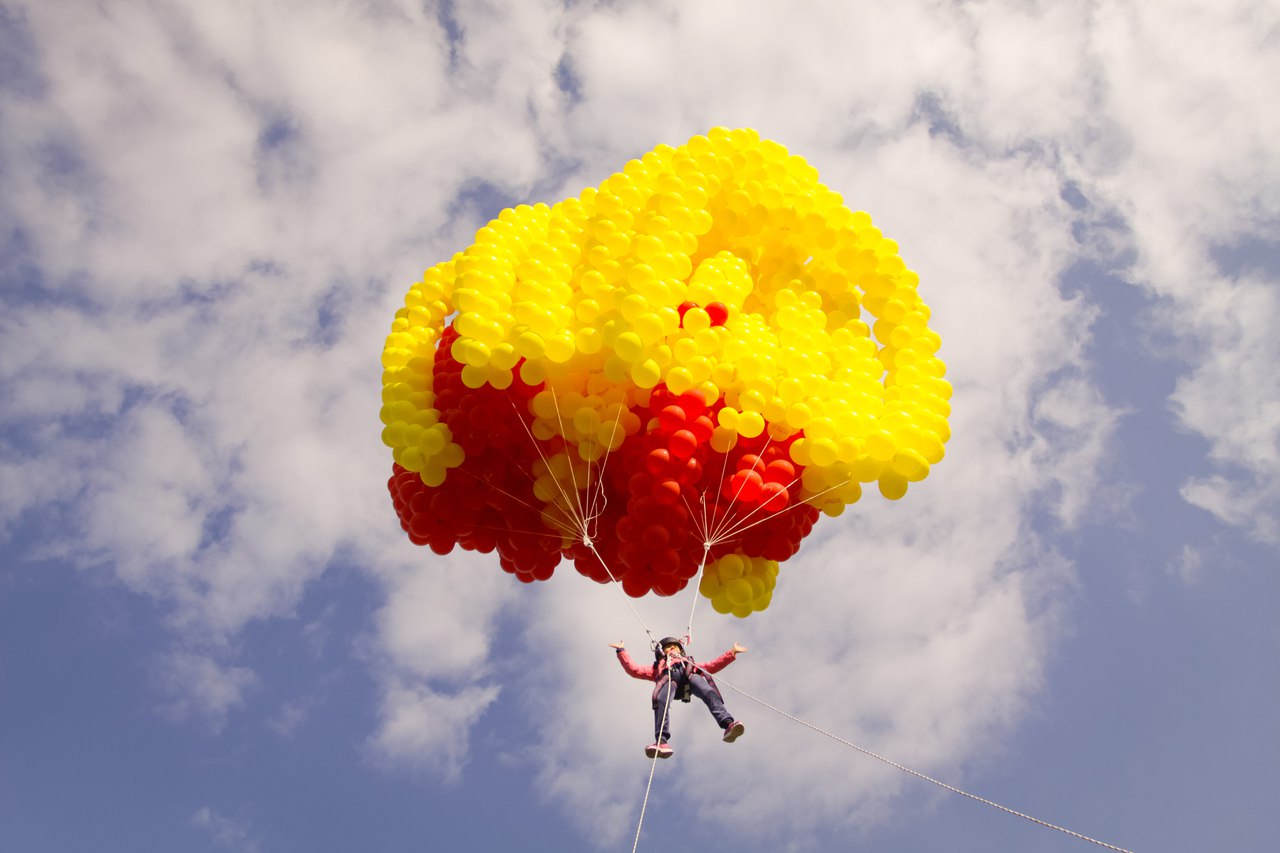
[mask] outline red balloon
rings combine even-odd
[[[759,498],[762,486],[762,480],[758,472],[749,469],[738,471],[725,480],[722,490],[723,497],[732,502],[751,504],[755,503]]]
[[[670,439],[670,450],[672,456],[682,460],[687,460],[691,458],[697,449],[698,443],[697,437],[693,431],[682,429],[674,432]]]
[[[760,500],[763,507],[768,512],[775,513],[785,509],[789,501],[789,491],[782,485],[775,482],[765,482],[762,487]]]
[[[706,408],[706,403],[701,394],[693,391],[687,391],[679,396],[678,400],[678,404],[685,414],[687,419],[694,419],[702,415]]]
[[[645,473],[635,473],[630,478],[628,482],[628,490],[631,495],[637,497],[649,494],[652,488],[653,478]]]
[[[678,481],[671,479],[655,480],[652,490],[653,499],[660,504],[673,504],[680,500],[681,496],[681,487]]]
[[[648,473],[654,476],[659,476],[668,470],[671,462],[671,452],[666,448],[655,448],[647,454],[645,461],[645,467]]]
[[[656,551],[666,548],[671,540],[671,536],[666,527],[658,524],[651,524],[644,528],[641,535],[641,541],[647,547]]]
[[[664,385],[659,385],[652,390],[650,397],[649,408],[652,413],[656,414],[666,407],[675,404],[678,398]]]
[[[681,406],[672,404],[662,408],[658,415],[660,424],[664,432],[672,433],[683,427],[687,419],[686,412]]]
[[[763,475],[766,482],[781,484],[787,487],[796,480],[795,466],[790,462],[784,459],[775,459],[767,464]]]
[[[629,412],[644,426],[594,466],[586,482],[562,482],[550,505],[534,493],[534,468],[557,454],[576,451],[560,437],[535,438],[529,401],[546,386],[526,383],[516,368],[509,388],[467,388],[461,381],[462,365],[451,356],[457,332],[449,326],[439,342],[431,368],[435,410],[464,454],[461,466],[449,470],[441,486],[426,486],[419,475],[395,464],[387,485],[394,509],[409,540],[444,555],[456,547],[496,555],[499,566],[525,584],[550,577],[563,556],[569,556],[578,572],[598,582],[619,581],[627,595],[674,594],[696,580],[703,561],[734,553],[780,560],[794,553],[818,516],[817,509],[791,499],[801,470],[788,459],[791,439],[741,438],[729,452],[716,452],[710,442],[723,398],[712,401],[693,389],[678,395],[661,383],[651,391],[647,402]],[[706,308],[714,323],[723,323],[729,310],[713,303]],[[582,522],[566,506],[589,508],[590,523]],[[704,549],[714,533],[718,541]]]
[[[633,517],[629,516],[625,516],[618,521],[615,528],[617,540],[621,542],[632,542],[639,541],[642,535],[641,528],[637,520]]]
[[[696,458],[689,458],[681,465],[677,466],[677,480],[682,486],[686,485],[695,486],[701,479],[703,471],[703,467],[700,461]]]
[[[642,597],[646,594],[651,591],[652,587],[648,578],[635,573],[622,578],[622,583],[624,592],[633,597]]]
[[[649,564],[654,573],[661,575],[675,575],[681,562],[680,556],[674,549],[656,549],[650,556]]]

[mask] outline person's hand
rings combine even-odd
[[[736,654],[746,653],[749,650],[747,648],[736,642],[735,642],[731,650]]]
[[[622,650],[625,644],[621,641],[616,642],[608,644],[611,648],[618,650]]]

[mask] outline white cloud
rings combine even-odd
[[[1274,268],[1262,276],[1226,276],[1214,261],[1214,250],[1263,239],[1273,251],[1275,227],[1280,220],[1280,166],[1273,154],[1280,118],[1270,106],[1270,81],[1280,74],[1280,56],[1274,48],[1280,16],[1270,3],[1148,5],[1111,2],[1099,5],[1092,46],[1106,71],[1103,107],[1129,138],[1129,152],[1110,173],[1090,175],[1093,187],[1123,211],[1138,253],[1132,278],[1164,301],[1161,321],[1180,343],[1177,358],[1188,366],[1170,400],[1185,426],[1208,439],[1218,471],[1189,481],[1182,492],[1188,500],[1273,545],[1280,540],[1273,520],[1280,505],[1280,469],[1275,446],[1280,433],[1280,375],[1274,369],[1280,350],[1271,331],[1280,321]]]
[[[168,698],[158,709],[164,714],[176,720],[196,720],[207,726],[210,731],[217,732],[224,726],[229,713],[244,704],[246,692],[258,682],[258,676],[246,667],[224,665],[206,654],[184,651],[172,651],[156,659],[153,669],[153,677],[159,691]]]
[[[1170,571],[1176,574],[1185,582],[1189,584],[1197,582],[1203,579],[1204,574],[1205,554],[1201,551],[1185,545],[1170,566]]]
[[[243,853],[257,853],[261,848],[247,821],[233,818],[224,815],[206,805],[195,812],[190,821],[192,825],[208,833],[212,843],[220,848]]]
[[[1190,503],[1208,511],[1227,523],[1248,529],[1264,542],[1273,544],[1280,541],[1280,528],[1275,511],[1278,496],[1274,482],[1258,485],[1217,475],[1211,477],[1193,478],[1182,487],[1181,494]]]
[[[334,631],[332,623],[336,609],[335,604],[329,603],[318,617],[307,622],[302,626],[301,635],[310,654],[316,658],[321,658],[329,647]]]
[[[494,624],[503,606],[516,598],[515,579],[496,570],[489,559],[471,555],[458,554],[447,559],[426,560],[425,556],[413,567],[386,579],[387,602],[378,614],[379,638],[388,663],[400,670],[421,677],[465,682],[486,674]]]
[[[1263,275],[1226,277],[1211,261],[1214,247],[1270,236],[1280,208],[1272,147],[1280,116],[1265,99],[1277,74],[1274,10],[1264,5],[1023,4],[813,4],[805,11],[723,1],[640,5],[454,4],[459,43],[418,2],[241,4],[75,10],[43,2],[21,7],[39,46],[46,100],[2,94],[5,213],[23,228],[48,302],[7,294],[0,345],[6,451],[0,464],[0,521],[9,531],[34,513],[66,508],[81,535],[51,547],[168,604],[178,636],[220,647],[253,620],[291,614],[304,588],[341,552],[366,569],[387,597],[370,627],[381,717],[367,744],[375,761],[462,778],[472,727],[497,700],[532,704],[553,721],[522,754],[546,796],[601,843],[616,843],[631,814],[634,771],[650,720],[645,688],[616,671],[605,642],[645,639],[615,592],[575,577],[569,565],[540,589],[519,589],[486,558],[433,559],[401,538],[384,489],[390,458],[378,442],[377,353],[402,289],[428,265],[467,244],[477,224],[457,194],[477,181],[517,197],[570,195],[658,142],[678,142],[715,124],[752,125],[809,159],[854,208],[867,208],[920,275],[956,386],[948,459],[899,505],[871,495],[838,521],[826,520],[785,572],[774,608],[746,623],[717,619],[703,603],[696,652],[706,658],[739,636],[753,651],[724,674],[734,684],[925,772],[962,778],[1020,717],[1039,685],[1061,614],[1049,603],[1070,584],[1070,570],[1031,524],[1044,506],[1067,528],[1124,505],[1126,490],[1109,481],[1107,445],[1119,415],[1095,390],[1084,355],[1098,307],[1061,295],[1056,280],[1079,254],[1115,254],[1100,244],[1076,245],[1062,187],[1074,181],[1093,208],[1122,216],[1138,259],[1128,274],[1170,306],[1162,321],[1186,342],[1187,367],[1172,400],[1186,427],[1208,437],[1219,471],[1186,484],[1186,499],[1275,542],[1277,394],[1274,281]],[[901,779],[806,735],[728,691],[731,708],[749,719],[748,750],[721,746],[700,707],[676,709],[684,781],[675,785],[708,819],[754,832],[798,833],[809,820],[860,826],[888,815]],[[204,653],[174,652],[156,667],[171,714],[222,725],[257,679]],[[599,651],[555,688],[514,674],[557,648]],[[512,619],[528,639],[528,660],[491,661],[499,619]],[[679,631],[688,611],[686,599],[641,603],[658,631]],[[710,797],[720,773],[745,780],[729,797]],[[575,77],[576,102],[554,87],[557,67]],[[287,732],[306,711],[295,703],[274,719]]]
[[[301,699],[285,702],[277,711],[275,715],[266,722],[267,727],[277,734],[283,737],[291,737],[305,724],[317,702],[316,699],[308,697]]]
[[[959,782],[974,754],[999,749],[1001,735],[1023,712],[1040,683],[1043,654],[1056,633],[1056,609],[1045,606],[1066,580],[1062,560],[1036,551],[1012,513],[1002,520],[959,512],[953,496],[921,494],[924,506],[887,508],[821,527],[805,551],[784,566],[777,596],[769,611],[745,622],[723,619],[704,606],[694,621],[694,654],[708,660],[738,639],[750,648],[719,679],[800,719],[918,769]],[[650,687],[623,674],[605,641],[624,637],[637,659],[647,658],[646,639],[614,592],[564,582],[539,609],[526,644],[531,650],[571,648],[580,663],[550,681],[534,680],[528,692],[535,720],[545,721],[527,757],[539,769],[537,789],[567,810],[602,847],[614,847],[634,823],[641,748],[651,737]],[[672,713],[679,774],[664,773],[655,808],[677,798],[737,841],[801,840],[811,826],[850,826],[885,817],[905,778],[723,687],[728,709],[747,723],[748,735],[728,748],[701,704],[676,705]],[[636,606],[655,634],[682,633],[688,614],[689,598],[668,602],[640,601]],[[521,668],[533,672],[547,661],[535,650]],[[962,523],[968,530],[937,529]],[[916,523],[895,516],[914,514]]]
[[[510,49],[482,41],[518,34],[480,16],[471,28],[481,54],[449,72],[449,48],[439,24],[419,4],[341,4],[93,10],[83,14],[39,3],[22,10],[39,47],[48,102],[5,98],[4,159],[28,166],[6,170],[7,202],[24,228],[45,289],[74,295],[57,307],[33,303],[5,313],[4,378],[10,385],[5,421],[25,431],[38,452],[11,453],[3,464],[0,510],[7,525],[51,501],[66,501],[91,521],[85,538],[61,547],[83,562],[108,565],[135,588],[177,602],[180,622],[210,634],[233,632],[249,620],[288,611],[300,590],[343,544],[360,544],[370,530],[395,532],[384,491],[389,465],[377,441],[377,354],[396,299],[385,280],[407,281],[477,224],[450,220],[453,195],[469,179],[524,186],[537,178],[541,161],[533,131],[516,105],[531,91],[546,101],[550,83],[501,62]],[[544,18],[527,14],[518,43],[552,45]],[[51,167],[41,152],[52,145],[66,155]],[[99,420],[90,436],[81,424],[87,416]]]
[[[1127,512],[1132,487],[1116,482],[1103,483],[1106,463],[1112,450],[1110,444],[1120,413],[1108,409],[1097,389],[1081,378],[1061,380],[1046,390],[1036,403],[1034,413],[1037,428],[1036,451],[1028,460],[1043,479],[1062,489],[1055,509],[1058,516],[1066,526],[1075,526],[1083,520],[1098,520],[1106,516],[1116,517]],[[1093,476],[1081,476],[1081,472],[1093,472]]]
[[[1227,522],[1247,529],[1264,542],[1280,545],[1280,528],[1276,520],[1280,505],[1280,370],[1280,343],[1273,332],[1280,317],[1280,301],[1276,295],[1276,281],[1251,280],[1214,281],[1213,292],[1197,298],[1203,313],[1192,321],[1205,355],[1193,371],[1180,379],[1171,400],[1183,424],[1211,439],[1211,456],[1227,473],[1243,470],[1247,475],[1230,477],[1219,474],[1193,478],[1183,487],[1183,497]]]
[[[437,773],[446,781],[457,781],[468,756],[470,731],[478,719],[498,696],[500,688],[496,686],[470,686],[454,692],[439,693],[424,685],[394,679],[384,687],[378,729],[369,739],[367,746],[372,759],[387,766],[414,769],[426,767]]]
[[[498,616],[516,597],[518,583],[478,556],[458,553],[445,558],[428,559],[425,551],[400,541],[399,556],[388,560],[377,570],[385,588],[386,602],[377,613],[373,645],[364,656],[377,673],[379,720],[367,743],[369,756],[379,765],[406,771],[427,767],[450,781],[458,781],[468,758],[470,731],[502,691],[500,679],[513,675],[509,667],[498,667],[490,658]]]

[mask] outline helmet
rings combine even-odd
[[[681,654],[685,651],[683,643],[681,639],[674,637],[666,637],[659,641],[655,649],[655,659],[661,659],[664,655],[665,648],[670,645],[675,645],[679,647]]]

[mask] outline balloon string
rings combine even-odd
[[[745,477],[739,484],[732,500],[736,503],[746,485]],[[720,531],[711,531],[712,535],[708,535],[706,538],[720,543],[725,539],[719,536]],[[764,447],[760,448],[762,453],[768,448],[769,444],[772,440],[771,435],[766,441]],[[731,517],[726,514],[722,519],[724,524],[730,524],[729,519]],[[721,527],[721,522],[717,522],[717,528]]]
[[[706,535],[705,514],[703,531],[704,535],[704,551],[697,575],[685,638],[688,643],[692,643],[693,620],[700,596],[701,579],[705,574],[710,548],[727,540],[738,533],[762,523],[781,514],[798,508],[802,502],[796,502],[778,512],[750,524],[744,524],[750,515],[728,530],[719,538],[712,539]],[[852,481],[851,477],[843,483],[829,488],[810,497],[810,500],[840,488]],[[798,476],[786,485],[788,489],[800,482]]]
[[[841,483],[810,496],[806,501],[797,501],[778,511],[758,520],[748,523],[751,518],[763,509],[763,505],[759,506],[727,528],[721,537],[712,541],[711,545],[720,544],[736,535],[761,524],[765,523],[778,516],[798,509],[802,506],[812,506],[807,501],[839,489],[853,481],[852,477]],[[800,478],[796,478],[787,485],[788,489],[800,481]]]
[[[572,525],[566,525],[564,529],[587,544],[591,543],[591,523],[603,514],[607,505],[607,495],[603,485],[603,478],[612,449],[608,444],[604,444],[604,454],[595,477],[595,489],[589,476],[595,467],[588,461],[587,471],[588,481],[579,486],[573,463],[569,462],[569,476],[572,484],[573,500],[555,472],[537,439],[522,418],[514,400],[508,394],[508,399],[533,447],[546,467],[565,505],[551,504],[567,516]],[[548,385],[555,408],[557,423],[562,437],[566,429],[558,404],[558,396],[553,385]],[[616,434],[623,410],[619,408],[612,426],[610,443]],[[593,441],[588,446],[599,446]],[[583,497],[584,491],[586,495],[585,503]]]
[[[694,614],[701,596],[700,591],[701,579],[705,571],[710,548],[712,543],[708,542],[704,542],[704,550],[700,565],[693,586],[693,590],[692,603],[687,624],[685,638],[687,644],[692,644],[692,635]]]
[[[603,557],[596,548],[593,542],[588,540],[586,544],[599,561],[611,580],[613,586],[617,588],[619,593],[653,644],[657,642],[653,634],[635,607],[631,602],[631,598],[627,594],[609,568]]]
[[[648,801],[650,794],[658,760],[658,754],[656,750],[651,762],[651,768],[640,812],[632,853],[636,853],[638,846]],[[666,727],[667,718],[671,702],[672,680],[668,675],[666,703],[664,707],[662,721],[656,734],[655,743],[659,745],[662,743],[660,739],[661,733]]]
[[[1123,848],[1112,845],[1017,811],[987,799],[960,789],[907,767],[853,743],[788,713],[758,698],[730,683],[717,673],[716,682],[728,687],[743,696],[778,714],[872,758],[912,776],[940,787],[948,791],[979,802],[1011,815],[1022,818],[1038,825],[1058,831],[1084,841],[1121,853],[1133,853]]]
[[[514,400],[508,395],[508,399],[535,450],[543,462],[569,508],[556,504],[557,508],[563,512],[576,527],[565,525],[565,530],[581,540],[597,559],[652,643],[656,644],[656,639],[600,553],[590,535],[589,524],[598,514],[589,515],[579,502],[577,506],[582,512],[575,514],[563,486],[548,461],[538,441],[522,418]],[[605,503],[602,475],[595,480],[600,485],[601,501],[599,510],[602,514]],[[563,423],[559,417],[558,401],[556,402],[557,420],[563,433]],[[579,491],[576,487],[576,475],[574,475],[575,484],[574,495],[580,500]],[[615,431],[620,420],[621,411],[613,424]],[[554,387],[551,387],[554,402],[556,399]],[[611,450],[606,450],[606,459]],[[572,476],[572,465],[569,470]]]
[[[617,434],[624,409],[620,404],[616,412],[608,443],[604,444],[604,454],[600,464],[597,480],[599,487],[595,493],[599,500],[598,510],[593,517],[597,518],[604,513],[607,503],[607,495],[604,486],[604,479],[609,459],[613,451],[612,444]],[[591,506],[595,507],[594,500]]]
[[[465,474],[478,482],[508,498],[515,503],[535,513],[542,513],[539,508],[489,481],[482,479],[473,472],[464,468],[458,468]],[[554,508],[559,510],[566,515],[572,524],[556,519],[552,519],[560,528],[562,532],[574,536],[578,535],[578,520],[568,511],[558,504],[551,504]],[[478,529],[488,529],[520,532],[531,536],[558,537],[560,535],[543,531],[525,529],[517,530],[508,524],[500,527],[491,525],[474,525]]]
[[[564,515],[564,520],[543,514],[542,518],[556,525],[561,534],[537,531],[526,531],[528,535],[550,538],[566,535],[578,539],[588,546],[608,575],[613,585],[621,586],[592,540],[590,529],[592,522],[602,514],[608,501],[603,486],[603,473],[612,451],[607,445],[593,489],[590,480],[583,485],[588,494],[585,505],[571,464],[574,500],[572,504],[567,492],[528,425],[524,421],[514,400],[508,395],[508,401],[560,493],[563,502],[550,505]],[[685,636],[691,638],[702,578],[705,574],[710,548],[781,514],[798,508],[802,502],[796,502],[780,511],[753,521],[749,520],[765,509],[762,504],[741,518],[726,514],[708,522],[704,500],[700,533],[704,535],[704,549],[698,570],[694,577],[692,603]],[[540,512],[537,508],[513,494],[490,483],[485,484],[532,512]],[[624,599],[651,640],[655,637],[623,591]],[[554,387],[550,387],[561,432],[565,428]],[[810,500],[847,485],[851,479],[811,496]],[[464,466],[461,470],[478,482],[485,482]],[[615,433],[620,422],[621,412],[619,408],[613,426]],[[685,500],[691,518],[700,515]],[[743,481],[734,496],[735,502],[745,485]],[[512,529],[477,525],[477,529]],[[801,481],[796,477],[786,487],[791,488]],[[728,456],[724,455],[723,469],[727,470]]]
[[[572,532],[586,542],[590,541],[589,526],[594,517],[588,519],[582,510],[580,493],[575,486],[573,500],[571,500],[559,478],[555,473],[539,442],[523,419],[514,401],[508,396],[508,400],[517,415],[517,420],[521,424],[530,440],[532,446],[545,466],[562,498],[564,505],[561,509],[573,523]],[[577,481],[570,461],[570,475]],[[555,400],[555,392],[552,388],[553,400]],[[563,432],[563,423],[560,428]]]
[[[550,504],[565,516],[564,520],[541,515],[545,519],[556,525],[562,533],[578,539],[588,547],[619,591],[652,642],[655,637],[635,608],[592,540],[591,525],[603,513],[608,500],[603,485],[604,471],[613,449],[607,444],[593,485],[590,479],[593,466],[588,462],[588,479],[580,489],[573,463],[569,463],[569,476],[572,488],[573,499],[553,468],[541,445],[522,416],[514,400],[509,393],[507,398],[521,425],[556,486],[563,502]],[[750,520],[764,511],[764,504],[759,505],[740,518],[730,513],[708,517],[704,499],[700,514],[684,499],[691,518],[701,517],[700,531],[704,539],[704,547],[698,570],[693,579],[693,597],[685,637],[691,640],[702,578],[705,574],[711,547],[800,506],[800,501],[754,521]],[[560,433],[563,437],[565,427],[554,385],[548,384]],[[537,511],[533,506],[504,490],[498,489],[502,494],[533,511]],[[613,423],[610,444],[619,426],[622,412],[619,407]],[[739,484],[732,500],[737,501],[746,485],[745,479]],[[847,485],[847,481],[810,497],[817,497]],[[722,476],[727,471],[728,455],[723,453]],[[798,476],[786,485],[789,490],[801,481]],[[760,452],[766,451],[773,439],[769,436]]]
[[[574,511],[556,503],[549,504],[566,516],[568,522],[557,519],[550,519],[563,534],[574,538],[585,536],[589,522],[598,516],[592,515],[580,519]],[[461,466],[458,470],[475,480],[535,514],[542,516],[543,509],[496,485],[490,481],[483,479],[465,466]],[[516,415],[516,419],[524,429],[535,449],[554,480],[555,476],[548,461],[528,427],[520,416],[519,409],[508,393],[507,398]],[[503,449],[501,453],[512,463],[512,469],[521,474],[531,483],[536,483],[536,479],[528,473],[523,464]],[[518,530],[508,525],[501,528],[477,526],[481,529],[500,529],[528,534],[534,536],[552,537],[557,535],[536,530]],[[557,486],[560,490],[562,499],[568,504],[569,500],[557,480]]]
[[[708,513],[704,496],[702,503],[703,513],[702,511],[703,520],[701,532],[706,540],[712,538],[708,535],[712,525],[712,519],[708,518]],[[722,455],[722,468],[718,482],[723,482],[726,476],[728,468],[729,456],[727,452]],[[735,494],[735,501],[737,496]]]
[[[587,510],[582,501],[581,490],[578,485],[574,466],[570,458],[568,466],[569,478],[573,487],[573,491],[578,511],[583,520],[582,536],[589,539],[589,532],[587,528]],[[554,385],[548,383],[547,387],[551,392],[560,437],[565,435],[565,429],[558,403],[558,397]],[[551,471],[548,464],[548,469],[567,503],[568,498],[559,482],[559,478]],[[588,464],[588,476],[590,471],[590,464]],[[566,449],[566,456],[568,459],[569,455]]]

